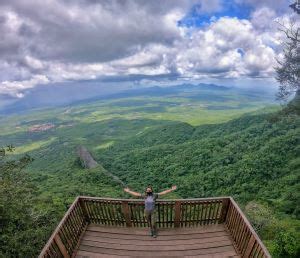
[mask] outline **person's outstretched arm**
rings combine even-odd
[[[124,191],[132,195],[137,197],[141,197],[142,196],[141,193],[136,192],[132,191],[127,187],[123,189]]]
[[[172,188],[161,192],[157,194],[160,196],[171,192],[177,189],[177,186],[172,186]]]

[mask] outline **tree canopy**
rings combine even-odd
[[[293,94],[296,93],[296,99],[298,99],[300,95],[300,29],[298,25],[292,24],[288,27],[280,23],[280,28],[279,30],[283,32],[286,36],[286,40],[283,44],[283,59],[277,59],[278,65],[275,69],[276,71],[276,80],[280,83],[279,90],[276,97],[280,100],[285,100]]]

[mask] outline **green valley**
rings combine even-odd
[[[0,254],[24,257],[34,257],[39,252],[67,208],[77,195],[83,195],[109,197],[129,197],[122,191],[122,186],[108,175],[107,171],[117,176],[132,188],[141,191],[150,183],[159,191],[176,184],[179,190],[166,197],[171,198],[190,198],[216,196],[233,196],[244,210],[274,257],[297,257],[300,251],[298,242],[300,225],[299,188],[300,161],[299,157],[300,119],[298,115],[279,116],[277,112],[280,107],[273,104],[273,97],[266,94],[211,85],[193,86],[181,85],[171,88],[150,88],[143,91],[133,91],[105,99],[79,103],[69,106],[43,110],[0,118],[0,146],[12,145],[16,148],[3,159],[7,161],[22,158],[25,154],[34,159],[28,163],[22,173],[17,169],[12,169],[12,174],[20,184],[11,183],[11,174],[0,175],[12,184],[5,184],[3,189],[13,192],[14,190],[22,192],[12,200],[1,200],[1,210],[4,204],[10,202],[11,206],[6,211],[9,217],[17,212],[16,202],[22,203],[22,198],[28,197],[30,202],[23,204],[30,212],[15,217],[16,221],[24,220],[19,238],[12,237],[16,229],[10,223],[0,239],[0,243],[3,247]],[[88,170],[81,167],[75,149],[80,145],[86,146],[100,166]],[[22,241],[33,241],[31,249],[21,247]],[[18,253],[10,253],[12,249],[19,249]]]

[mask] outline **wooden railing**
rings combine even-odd
[[[226,198],[211,198],[207,199],[175,200],[160,200],[156,202],[157,222],[157,227],[184,227],[200,225],[217,224],[224,221],[225,217],[221,217],[223,202],[226,202]],[[140,227],[144,227],[148,226],[147,222],[144,216],[144,204],[143,200],[135,200],[131,199],[127,200],[100,198],[80,197],[80,199],[83,203],[90,223],[101,224],[115,226]]]
[[[239,207],[233,199],[234,198],[229,198],[230,200],[227,213],[225,224],[228,230],[231,234],[233,240],[236,245],[237,249],[243,257],[271,257],[264,245]]]
[[[45,246],[42,251],[39,257],[51,258],[54,257],[71,257],[79,242],[81,236],[84,232],[88,223],[88,219],[85,212],[83,208],[82,202],[79,197],[77,197],[53,233]]]
[[[224,224],[231,234],[233,241],[238,252],[244,257],[271,257],[267,250],[240,209],[231,197],[222,197],[218,198],[189,199],[169,200],[157,200],[156,204],[157,220],[157,226],[161,228],[195,227],[199,226],[217,224]],[[76,199],[52,235],[42,251],[39,257],[71,257],[78,245],[81,237],[85,230],[87,225],[91,223],[116,227],[146,227],[148,224],[144,216],[144,204],[143,200],[102,198],[86,197],[76,197]]]

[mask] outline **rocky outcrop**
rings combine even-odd
[[[83,146],[79,146],[77,149],[77,153],[82,166],[83,167],[88,169],[97,167],[98,165],[98,164],[94,159],[87,149]]]
[[[102,165],[97,163],[87,149],[83,146],[79,146],[77,149],[78,158],[79,158],[81,165],[83,168],[87,168],[88,169],[98,167],[103,173],[112,178],[112,180],[119,184],[121,184],[124,188],[125,186],[125,184],[120,178],[106,170]]]

